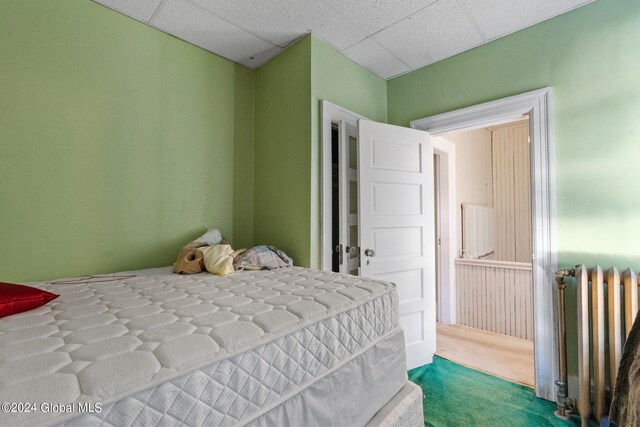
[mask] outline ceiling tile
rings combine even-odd
[[[138,0],[134,1],[128,0],[92,0],[95,2],[103,5],[140,21],[149,22],[155,11],[162,0]]]
[[[438,61],[472,48],[490,40],[516,31],[596,0],[269,0],[92,0],[96,2],[233,61],[254,69],[265,63],[302,35],[312,32],[379,76],[389,78]]]
[[[488,40],[496,38],[519,30],[540,22],[579,6],[589,3],[594,0],[466,0],[458,0],[460,4],[469,14],[476,23],[483,36]]]
[[[284,47],[305,33],[312,32],[339,49],[343,49],[365,38],[367,34],[355,24],[318,0],[278,0],[266,1],[244,0],[190,0],[230,22],[253,33],[262,38],[278,45]]]
[[[344,51],[347,56],[379,76],[386,79],[411,71],[408,66],[377,43],[372,38],[368,38],[352,46]]]
[[[455,0],[440,0],[408,18],[397,23],[374,35],[375,39],[410,66],[414,68],[421,67],[448,57],[469,49],[479,44],[483,41],[473,24]]]
[[[404,18],[437,1],[438,0],[405,0],[401,1],[395,0],[327,0],[335,9],[348,18],[354,21],[369,35],[381,30]]]
[[[264,64],[284,50],[284,48],[278,46],[274,46],[268,49],[257,53],[242,60],[238,61],[240,64],[252,69],[255,69]]]
[[[273,45],[239,28],[192,4],[185,0],[165,0],[150,23],[154,27],[236,62],[244,61],[260,52],[270,50]]]

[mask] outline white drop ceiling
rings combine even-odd
[[[93,0],[98,3],[195,45],[253,69],[261,66],[303,35],[311,32],[378,76],[388,79],[431,64],[594,1],[590,0]]]

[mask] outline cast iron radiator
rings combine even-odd
[[[628,336],[638,311],[638,276],[633,270],[627,269],[621,275],[615,267],[605,271],[599,266],[588,268],[580,264],[576,268],[559,270],[556,274],[556,283],[558,291],[558,325],[559,375],[557,397],[558,408],[555,414],[562,418],[566,418],[568,412],[577,409],[581,417],[581,422],[584,427],[591,415],[591,380],[594,384],[593,405],[593,414],[599,423],[608,410],[605,394],[606,374],[612,391],[615,384],[623,346],[623,338]],[[565,303],[565,277],[575,277],[577,286],[578,371],[577,408],[568,405]],[[606,362],[605,351],[608,343],[608,367]],[[624,301],[620,300],[623,289]],[[605,307],[605,289],[607,295]]]

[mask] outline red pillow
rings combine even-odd
[[[30,310],[40,307],[60,296],[44,290],[27,286],[0,282],[0,318]]]

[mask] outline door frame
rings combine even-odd
[[[529,114],[530,134],[532,230],[533,257],[532,262],[533,286],[535,390],[537,396],[554,401],[554,381],[557,375],[557,337],[555,333],[556,317],[555,309],[554,274],[557,268],[556,223],[556,192],[555,149],[553,103],[553,90],[550,86],[541,89],[413,121],[411,127],[428,131],[435,136],[457,131],[471,130],[510,121]]]
[[[320,269],[326,271],[332,270],[332,196],[331,180],[332,172],[332,142],[331,129],[333,124],[338,124],[342,121],[357,126],[358,119],[368,119],[358,114],[345,109],[325,100],[321,100],[321,159],[321,195],[320,199],[321,208],[320,225],[321,229],[320,256]],[[342,132],[341,128],[338,132]]]
[[[455,144],[434,136],[432,138],[434,154],[439,156],[438,184],[439,197],[440,243],[438,254],[438,278],[436,284],[439,298],[438,299],[439,313],[440,317],[439,322],[446,325],[456,324],[456,297],[455,260],[457,256],[457,231],[456,226],[457,222],[456,175],[456,161]]]

